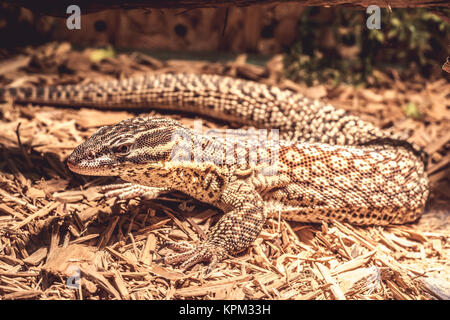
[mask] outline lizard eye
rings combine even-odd
[[[90,151],[87,155],[87,159],[90,160],[96,159],[95,158],[96,155],[94,151]]]
[[[114,153],[119,154],[117,155],[122,155],[122,156],[126,155],[130,152],[132,143],[123,143],[114,148]]]

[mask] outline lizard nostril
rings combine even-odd
[[[70,157],[67,159],[67,164],[69,168],[70,169],[74,168],[76,165],[74,160]]]

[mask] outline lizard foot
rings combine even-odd
[[[109,198],[110,197],[119,197],[119,199],[130,199],[136,197],[141,197],[148,200],[154,199],[158,197],[161,193],[165,191],[165,189],[161,188],[145,186],[131,183],[124,183],[120,184],[113,184],[102,187],[102,192],[105,192],[105,197]]]
[[[174,242],[170,241],[166,243],[167,247],[179,252],[181,253],[173,254],[169,255],[164,258],[164,262],[167,264],[177,264],[181,263],[180,268],[184,270],[188,269],[194,265],[203,261],[209,261],[210,263],[206,272],[207,275],[212,269],[215,265],[226,257],[227,253],[225,249],[217,246],[213,244],[207,242],[199,245],[194,245],[184,242]]]

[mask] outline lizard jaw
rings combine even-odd
[[[75,161],[69,156],[67,160],[67,165],[69,169],[73,172],[84,175],[99,176],[104,176],[119,175],[114,173],[114,168],[102,165],[97,160],[96,162],[90,161],[83,161],[79,162]]]
[[[69,158],[67,161],[67,165],[69,169],[73,172],[84,175],[96,175],[96,173],[93,167],[91,168],[81,166],[74,162]]]

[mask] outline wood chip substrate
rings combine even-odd
[[[208,265],[200,264],[185,272],[161,262],[161,257],[171,252],[163,246],[167,240],[200,242],[209,228],[222,215],[219,210],[177,193],[170,194],[156,200],[131,200],[105,199],[99,191],[101,186],[118,180],[110,177],[85,177],[70,172],[64,162],[72,150],[101,126],[135,116],[139,112],[65,108],[31,105],[18,105],[8,101],[0,102],[0,299],[295,299],[450,299],[450,178],[450,86],[447,78],[430,81],[419,76],[405,77],[393,70],[388,74],[375,71],[372,87],[362,87],[318,85],[310,88],[283,78],[283,56],[274,56],[265,66],[249,65],[244,54],[229,62],[182,61],[178,60],[162,61],[140,53],[121,54],[94,63],[90,58],[92,50],[74,51],[68,43],[52,43],[20,53],[0,62],[0,86],[9,86],[87,83],[104,79],[122,78],[149,72],[191,72],[227,75],[272,84],[332,103],[382,127],[410,131],[413,140],[427,149],[431,156],[428,170],[431,186],[431,196],[425,213],[418,223],[388,227],[357,227],[345,223],[319,224],[292,223],[276,217],[269,218],[256,242],[247,250],[222,262],[209,274],[205,274]],[[146,110],[145,115],[161,115],[174,118],[190,127],[198,117],[194,115],[158,112]],[[225,128],[235,125],[204,119],[203,126],[210,128]]]

